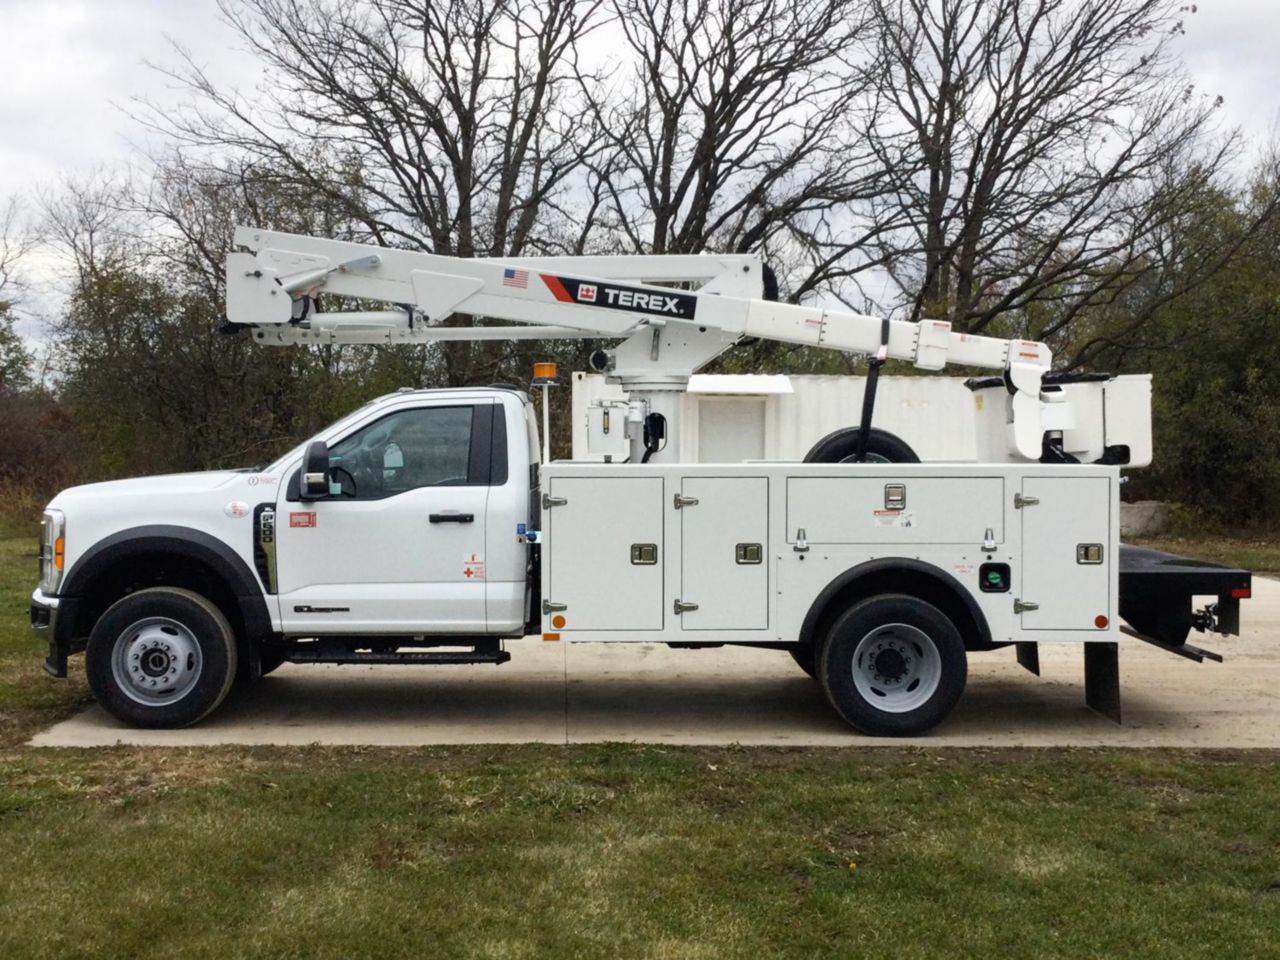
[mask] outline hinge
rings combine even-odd
[[[674,508],[678,510],[684,507],[697,505],[699,502],[698,498],[690,497],[685,497],[678,493],[673,498]]]
[[[567,610],[567,604],[563,603],[559,603],[544,599],[542,605],[542,611],[544,615],[556,612],[562,612]]]
[[[1024,601],[1020,599],[1014,599],[1014,614],[1020,614],[1026,612],[1038,610],[1040,605],[1034,602]]]
[[[559,497],[554,497],[548,494],[544,494],[542,498],[542,509],[549,509],[553,507],[567,505],[567,498]]]
[[[1015,493],[1013,502],[1015,509],[1022,509],[1022,508],[1036,505],[1040,503],[1039,497],[1025,496],[1020,493]]]
[[[679,615],[688,612],[695,611],[699,608],[697,603],[682,602],[680,599],[676,599],[673,604],[674,614]]]

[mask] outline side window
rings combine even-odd
[[[333,483],[341,486],[344,498],[379,499],[422,487],[463,485],[488,479],[471,478],[474,406],[414,408],[393,413],[363,428],[329,448]]]

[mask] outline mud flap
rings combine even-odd
[[[1033,674],[1039,676],[1041,672],[1038,651],[1038,642],[1017,642],[1015,646],[1017,663],[1022,667]]]
[[[1114,642],[1084,642],[1085,698],[1088,707],[1118,724],[1121,723],[1121,709],[1118,662],[1118,644]]]

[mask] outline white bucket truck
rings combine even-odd
[[[621,463],[544,462],[532,400],[515,387],[402,391],[372,401],[264,468],[98,483],[59,493],[43,516],[40,585],[32,597],[31,622],[49,640],[48,673],[65,677],[69,655],[83,651],[91,688],[108,711],[133,724],[162,727],[194,723],[216,708],[237,678],[249,682],[283,663],[504,663],[510,642],[533,633],[547,640],[662,643],[691,648],[751,645],[787,649],[852,728],[873,735],[917,735],[942,721],[963,693],[968,656],[1008,646],[1035,672],[1041,642],[1083,646],[1087,703],[1119,720],[1118,643],[1132,636],[1197,660],[1215,655],[1185,642],[1191,629],[1238,633],[1239,600],[1249,595],[1249,573],[1122,547],[1118,540],[1120,468],[1144,466],[1151,458],[1149,378],[1053,375],[1045,344],[957,334],[945,322],[908,323],[776,302],[770,273],[752,256],[707,256],[465,260],[243,228],[227,264],[229,327],[268,345],[590,337],[618,342],[593,354],[591,365],[627,390],[626,408],[600,412],[627,436],[629,454]],[[679,396],[693,373],[746,337],[867,353],[871,366],[861,422],[822,439],[803,462],[672,463]],[[888,357],[934,371],[949,363],[998,371],[972,383],[983,463],[922,463],[901,439],[872,427],[875,378]],[[320,294],[393,304],[386,310],[317,311]],[[511,326],[442,327],[453,312],[509,322]]]

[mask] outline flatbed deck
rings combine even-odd
[[[1239,601],[1251,596],[1252,576],[1250,571],[1146,548],[1121,544],[1120,550],[1119,581],[1119,608],[1121,616],[1132,628],[1132,634],[1179,653],[1191,629],[1229,634],[1239,633]],[[1218,601],[1198,610],[1193,609],[1194,598],[1216,596]]]

